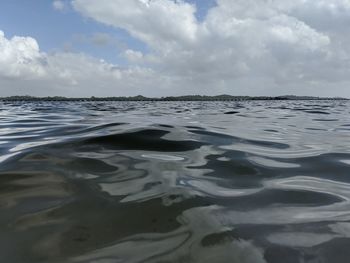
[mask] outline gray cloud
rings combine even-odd
[[[195,15],[196,7],[183,1],[163,0],[99,0],[72,0],[72,6],[81,14],[104,24],[125,30],[133,37],[145,43],[150,51],[146,53],[126,48],[122,51],[129,62],[128,68],[119,69],[116,65],[109,65],[87,56],[83,57],[101,73],[95,75],[93,81],[89,82],[89,71],[81,68],[82,55],[70,54],[69,59],[61,54],[52,55],[42,54],[37,48],[34,53],[38,56],[29,63],[31,67],[27,70],[25,65],[12,64],[20,71],[36,75],[37,71],[50,72],[51,77],[46,80],[58,86],[57,76],[69,77],[76,94],[89,94],[96,90],[91,83],[99,87],[98,92],[108,95],[117,95],[127,93],[141,93],[147,95],[170,95],[201,93],[211,94],[224,93],[244,95],[268,95],[289,94],[335,96],[350,96],[350,58],[349,39],[345,36],[349,33],[350,2],[346,0],[285,0],[281,1],[245,0],[217,0],[217,5],[210,9],[204,20],[198,21]],[[90,40],[99,45],[105,45],[112,41],[108,35],[95,35]],[[52,68],[59,56],[61,64]],[[119,83],[112,89],[110,83]],[[47,61],[46,67],[39,61]],[[118,68],[117,74],[110,68]],[[72,65],[77,65],[78,71]]]

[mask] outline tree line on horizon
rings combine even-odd
[[[142,95],[126,97],[97,97],[93,96],[89,97],[70,97],[58,96],[38,97],[26,95],[27,96],[18,96],[0,97],[0,101],[234,101],[257,100],[337,100],[341,99],[346,100],[345,98],[336,97],[334,98],[307,96],[286,95],[280,96],[244,96],[222,95],[213,96],[201,95],[170,96],[157,98],[151,98],[142,96]]]

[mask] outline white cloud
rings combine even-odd
[[[138,0],[124,1],[118,0],[114,1],[104,0],[97,1],[91,0],[73,1],[73,6],[78,10],[87,16],[97,20],[106,24],[126,29],[130,34],[152,46],[164,45],[170,49],[174,44],[174,40],[178,40],[182,42],[189,43],[194,40],[197,28],[197,24],[194,17],[195,7],[182,1],[162,1]],[[160,39],[163,42],[159,43]]]
[[[256,95],[298,94],[350,96],[350,89],[347,88],[350,83],[350,40],[347,36],[350,32],[348,25],[350,21],[350,0],[344,0],[225,0],[217,0],[216,6],[212,7],[201,21],[196,20],[196,6],[181,0],[72,0],[73,7],[84,16],[113,27],[125,30],[133,37],[146,44],[149,50],[144,53],[127,47],[122,50],[122,54],[129,62],[129,66],[123,69],[92,58],[85,55],[69,54],[44,54],[35,49],[29,72],[41,71],[52,76],[53,65],[60,64],[54,67],[56,76],[74,79],[76,92],[84,95],[92,84],[84,79],[85,74],[92,74],[92,68],[98,72],[93,81],[106,95],[118,95],[122,93],[121,87],[113,89],[107,87],[117,79],[131,92],[141,92],[146,95],[155,95],[201,93],[213,94],[222,93]],[[100,44],[110,41],[108,35],[96,35],[93,40]],[[11,72],[22,72],[24,66],[16,61]],[[91,69],[82,69],[80,63],[87,63]],[[142,90],[138,85],[144,86]]]
[[[157,76],[153,70],[148,68],[135,66],[127,67],[122,67],[82,54],[64,52],[48,53],[41,52],[36,40],[30,37],[21,37],[15,36],[11,39],[7,39],[2,31],[0,31],[0,96],[5,96],[19,94],[26,94],[39,96],[56,95],[79,96],[86,96],[131,95],[136,95],[150,89],[154,85],[160,86],[160,83],[168,81],[161,76]]]
[[[126,30],[134,37],[146,43],[152,52],[145,54],[128,50],[125,55],[131,63],[150,65],[162,74],[177,80],[188,87],[188,93],[213,93],[220,92],[244,94],[278,94],[289,93],[330,94],[329,90],[320,90],[329,85],[339,83],[340,90],[349,82],[347,61],[350,54],[343,48],[341,53],[334,45],[341,38],[306,22],[301,14],[300,9],[314,17],[315,10],[330,15],[336,13],[336,17],[344,19],[340,13],[349,10],[349,1],[342,0],[322,1],[300,0],[296,1],[230,0],[218,0],[216,6],[210,9],[205,19],[200,22],[195,19],[196,7],[183,1],[159,0],[150,1],[132,0],[127,2],[120,0],[103,0],[98,2],[91,0],[73,0],[73,7],[84,15],[100,22]],[[339,62],[340,53],[343,55],[343,62]],[[348,97],[350,92],[341,92]],[[334,64],[338,64],[337,70],[334,70]],[[212,90],[221,87],[220,91]]]
[[[125,56],[129,61],[134,62],[139,62],[143,60],[143,56],[144,56],[142,52],[137,51],[129,49],[127,49],[124,53]]]
[[[45,75],[43,56],[40,52],[38,44],[36,40],[30,37],[21,37],[15,36],[11,39],[5,38],[4,32],[0,30],[0,76],[12,78],[18,77],[29,78],[39,78]]]
[[[64,2],[60,0],[55,0],[54,2],[53,0],[53,5],[54,9],[61,11],[64,10],[65,6]]]

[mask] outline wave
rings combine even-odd
[[[345,262],[350,257],[346,248],[350,241],[350,183],[348,174],[350,170],[350,138],[345,127],[349,126],[344,102],[316,102],[265,102],[227,103],[214,102],[100,103],[94,106],[83,102],[78,105],[70,103],[1,105],[0,156],[0,237],[2,257],[7,262],[53,262],[244,262]]]

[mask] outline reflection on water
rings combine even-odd
[[[40,103],[1,103],[0,108],[0,252],[3,262],[192,262],[278,263],[283,262],[337,263],[350,261],[350,134],[349,103],[342,101],[257,102],[132,102],[64,103],[60,102]]]

